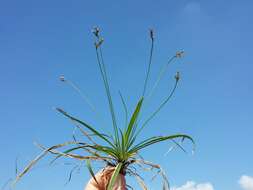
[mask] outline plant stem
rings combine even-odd
[[[147,123],[153,119],[156,115],[166,104],[171,98],[173,95],[177,87],[178,83],[178,81],[176,81],[174,86],[170,94],[169,95],[160,105],[153,113],[144,123],[141,127],[136,134],[136,136],[138,135],[147,124]]]
[[[99,115],[96,110],[94,105],[93,104],[86,95],[82,92],[78,86],[71,81],[70,80],[66,80],[66,84],[67,82],[72,88],[78,92],[78,93],[84,100],[89,106],[95,114],[99,117]]]
[[[177,56],[172,56],[168,61],[161,69],[158,76],[156,81],[149,94],[147,98],[149,100],[154,92],[158,85],[165,73],[168,67],[176,57]]]
[[[150,70],[152,62],[153,52],[154,44],[154,40],[155,39],[151,38],[151,46],[149,60],[148,68],[144,84],[144,89],[143,90],[142,97],[144,97],[146,91],[148,79],[150,74]]]
[[[99,52],[97,47],[96,49],[96,54],[99,67],[104,84],[106,91],[108,101],[111,115],[113,124],[114,131],[115,135],[115,140],[114,138],[115,144],[116,145],[118,145],[119,139],[117,126],[116,119],[113,106],[112,100],[109,87],[107,76],[106,70],[103,58],[101,47],[99,47]]]

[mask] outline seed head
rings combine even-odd
[[[59,77],[60,81],[65,82],[66,80],[64,76],[65,75],[62,75]]]
[[[98,38],[99,38],[99,34],[100,30],[97,26],[93,28],[92,33]]]
[[[175,76],[176,82],[178,82],[180,78],[180,73],[178,71]]]
[[[184,55],[184,51],[178,51],[175,56],[177,57],[175,58],[180,58]]]
[[[102,38],[98,41],[100,42],[95,42],[95,46],[97,50],[100,46],[101,46],[104,41],[104,39]]]
[[[150,37],[153,42],[154,39],[154,30],[152,29],[148,30],[150,31]]]

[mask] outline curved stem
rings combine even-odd
[[[63,81],[67,84],[69,84],[69,86],[77,92],[84,100],[92,110],[98,117],[99,119],[100,117],[97,111],[96,110],[94,105],[86,95],[82,92],[78,86],[71,81],[67,79],[66,79]]]
[[[160,81],[164,75],[168,67],[176,57],[177,56],[172,56],[168,61],[161,69],[158,76],[156,81],[149,94],[147,98],[147,100],[149,100],[157,87]]]
[[[138,135],[147,124],[147,123],[153,119],[156,115],[166,104],[171,98],[173,95],[177,87],[178,81],[176,81],[174,86],[170,94],[169,95],[160,105],[153,113],[144,123],[141,127],[136,134],[136,136]]]

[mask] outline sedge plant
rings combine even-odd
[[[160,174],[163,180],[163,189],[169,189],[169,183],[164,171],[162,169],[159,164],[155,164],[146,160],[140,156],[140,152],[144,149],[154,144],[165,141],[171,141],[176,146],[185,151],[181,143],[186,139],[190,140],[193,144],[193,148],[195,145],[194,140],[189,135],[183,134],[176,134],[164,136],[153,136],[141,141],[138,138],[148,124],[169,101],[173,96],[180,80],[180,75],[178,71],[175,76],[175,84],[171,91],[154,111],[143,123],[139,122],[140,116],[144,102],[151,97],[156,88],[163,77],[169,65],[178,58],[181,58],[184,52],[183,51],[179,51],[171,57],[161,70],[154,85],[149,94],[147,94],[147,86],[149,79],[152,63],[154,44],[154,31],[150,29],[149,34],[151,45],[147,71],[141,96],[138,101],[132,114],[128,120],[128,110],[127,105],[121,93],[120,96],[125,112],[126,120],[126,126],[122,128],[118,126],[107,73],[106,66],[104,62],[102,47],[104,41],[100,34],[100,28],[96,27],[92,30],[95,37],[95,46],[97,62],[105,89],[109,106],[112,123],[112,134],[105,134],[101,132],[104,129],[97,128],[78,118],[68,113],[61,108],[56,108],[57,111],[68,119],[73,122],[77,130],[85,137],[85,141],[78,141],[74,136],[73,141],[71,141],[55,145],[49,148],[47,148],[39,144],[36,145],[43,151],[23,169],[15,178],[14,184],[18,181],[28,172],[33,168],[35,164],[49,153],[55,156],[51,163],[52,163],[62,157],[72,158],[81,161],[86,161],[87,168],[94,180],[97,181],[94,172],[92,168],[91,163],[95,161],[99,161],[104,162],[106,167],[108,165],[114,167],[114,170],[106,190],[112,190],[115,182],[119,174],[134,176],[143,190],[148,189],[144,181],[135,167],[143,169],[157,170],[157,174]],[[86,102],[95,113],[95,108],[91,102],[80,90],[75,84],[68,80],[63,75],[59,78],[62,82],[67,83],[79,93],[84,98]],[[94,138],[98,138],[100,143]],[[82,154],[78,152],[82,149]]]

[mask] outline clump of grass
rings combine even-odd
[[[143,105],[148,97],[150,98],[164,75],[169,66],[174,60],[182,57],[184,52],[183,51],[179,51],[171,57],[161,70],[149,94],[147,94],[147,85],[149,80],[152,63],[154,44],[155,39],[153,30],[149,31],[151,46],[147,70],[142,93],[129,120],[128,117],[128,110],[127,105],[121,93],[119,94],[125,111],[126,123],[125,127],[119,127],[117,121],[106,68],[104,61],[102,47],[104,40],[101,36],[99,28],[97,26],[92,30],[95,37],[95,47],[97,62],[105,89],[109,106],[111,117],[113,134],[102,134],[103,128],[96,128],[84,121],[79,119],[63,110],[62,108],[56,108],[57,111],[74,123],[76,127],[85,138],[87,140],[83,142],[78,142],[73,134],[73,141],[63,143],[47,148],[39,144],[36,145],[43,150],[40,154],[24,168],[17,176],[14,183],[21,179],[36,163],[49,153],[53,154],[55,157],[51,163],[62,157],[72,158],[81,161],[86,161],[87,169],[96,182],[96,178],[91,165],[92,161],[101,161],[105,163],[105,166],[109,165],[115,167],[115,168],[107,188],[108,190],[112,190],[114,184],[116,179],[119,174],[134,176],[142,188],[143,189],[147,189],[143,179],[141,177],[135,167],[138,166],[145,169],[145,166],[149,166],[152,171],[156,169],[163,179],[163,189],[169,189],[169,183],[165,173],[159,165],[150,162],[143,159],[140,155],[141,150],[159,142],[166,141],[170,141],[184,151],[185,151],[181,143],[186,139],[190,140],[194,144],[194,140],[189,136],[185,134],[176,134],[164,136],[154,136],[138,142],[138,138],[148,124],[170,100],[173,96],[180,80],[180,76],[179,72],[176,73],[174,86],[171,91],[148,118],[142,123],[138,122]],[[96,112],[94,107],[90,100],[85,96],[75,84],[68,80],[63,75],[59,78],[63,82],[68,84],[81,95],[94,112]],[[83,150],[87,155],[73,153],[78,150]],[[75,166],[71,172],[69,180],[71,179],[72,173],[77,167]],[[98,144],[95,138],[99,138],[102,143]],[[60,151],[59,148],[67,148],[63,151]]]

